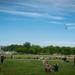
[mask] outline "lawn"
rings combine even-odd
[[[48,60],[49,64],[53,67],[54,64],[57,63],[59,64],[59,71],[58,72],[54,72],[46,73],[45,70],[45,66],[43,66],[42,62],[37,60],[38,59],[33,59],[29,61],[28,59],[5,59],[3,64],[0,64],[1,68],[2,66],[2,71],[0,71],[0,75],[75,75],[75,67],[72,60],[71,60],[68,62],[62,62],[61,59],[57,60],[53,60],[52,58],[52,60]]]

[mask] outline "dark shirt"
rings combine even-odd
[[[56,65],[54,67],[54,71],[58,71],[58,67],[60,66]]]

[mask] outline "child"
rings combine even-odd
[[[45,63],[46,67],[48,65],[48,61],[46,61]]]
[[[48,65],[50,64],[46,65],[45,70],[46,72],[50,72],[51,70],[51,66]]]

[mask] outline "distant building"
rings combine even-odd
[[[17,52],[15,51],[6,51],[5,54],[17,54]]]

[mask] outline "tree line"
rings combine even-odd
[[[69,47],[61,46],[63,47],[57,46],[52,46],[54,45],[46,46],[42,47],[38,45],[31,45],[31,43],[30,42],[26,42],[22,45],[13,44],[8,46],[4,46],[3,45],[2,50],[7,51],[15,51],[19,53],[32,54],[56,54],[54,53],[67,55],[71,54],[75,54],[75,47]]]

